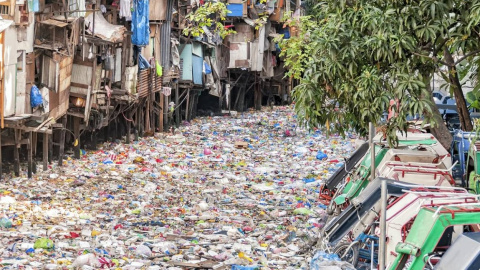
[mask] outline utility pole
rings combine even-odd
[[[386,219],[387,197],[387,180],[382,178],[381,183],[381,200],[380,223],[380,227],[379,250],[378,254],[379,266],[379,270],[385,270],[386,236]],[[371,121],[369,124],[369,140],[371,151],[371,181],[375,180],[375,144],[373,139],[375,135],[375,127]]]

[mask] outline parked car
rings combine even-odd
[[[439,91],[434,91],[433,90],[432,95],[434,99],[434,100],[438,100],[441,104],[446,104],[442,102],[444,101],[446,97],[450,98],[450,96]]]
[[[456,163],[452,170],[452,175],[456,182],[462,186],[467,188],[467,173],[466,166],[468,158],[468,154],[471,140],[475,140],[475,132],[465,132],[461,130],[456,130],[453,135],[453,137],[450,149],[450,153],[452,157],[453,162]]]

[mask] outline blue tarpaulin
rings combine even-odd
[[[290,29],[288,28],[282,28],[281,30],[280,28],[279,34],[283,34],[284,35],[283,38],[285,39],[289,39],[290,37]]]
[[[35,85],[34,85],[31,87],[30,98],[31,107],[34,108],[42,104],[43,104],[43,99],[41,94],[37,86]]]
[[[144,56],[140,54],[139,57],[139,68],[140,70],[144,69],[151,68],[151,66],[148,61]]]
[[[31,12],[39,12],[39,0],[28,0],[28,10]]]
[[[231,3],[227,5],[227,9],[231,12],[227,14],[227,17],[242,17],[243,15],[243,4],[241,4]]]
[[[149,0],[134,0],[134,10],[132,13],[132,18],[131,29],[133,33],[132,36],[132,44],[140,46],[145,46],[149,44],[150,29],[149,26]]]

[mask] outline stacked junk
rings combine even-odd
[[[398,133],[398,146],[391,148],[381,133],[377,134],[371,143],[364,143],[345,161],[345,166],[337,170],[320,189],[320,201],[327,206],[328,220],[322,231],[316,246],[316,254],[311,264],[311,269],[322,269],[321,263],[330,260],[339,260],[350,263],[349,267],[341,269],[379,269],[384,266],[389,269],[480,269],[480,205],[478,191],[479,184],[478,177],[480,168],[476,164],[480,141],[478,134],[460,132],[456,135],[449,153],[431,134],[416,130],[412,130],[406,133]],[[386,201],[385,220],[383,234],[380,225],[382,218],[381,213],[382,199]],[[386,198],[382,198],[381,183],[386,182]],[[385,235],[384,252],[381,252],[381,235]],[[380,254],[385,254],[384,261],[380,262]],[[372,166],[375,171],[372,177]]]

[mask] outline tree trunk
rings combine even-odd
[[[449,151],[451,144],[453,138],[451,134],[443,120],[442,116],[436,106],[432,109],[433,115],[428,115],[427,111],[424,113],[431,117],[435,120],[436,125],[431,128],[431,132],[440,143],[443,146]],[[427,75],[428,76],[424,76],[425,80],[425,84],[429,94],[427,98],[432,101],[433,104],[435,104],[432,93],[431,84],[430,84],[432,77]]]
[[[468,109],[467,107],[465,98],[462,89],[458,76],[458,74],[454,65],[454,59],[446,47],[444,50],[444,55],[446,63],[449,64],[448,69],[448,76],[450,81],[450,85],[453,87],[455,100],[460,121],[462,130],[465,131],[472,131],[473,127]]]

